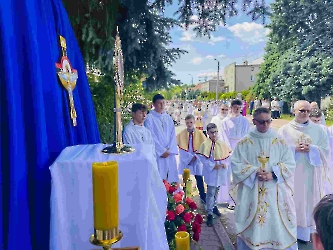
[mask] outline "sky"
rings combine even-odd
[[[177,27],[170,31],[173,43],[169,47],[184,49],[189,52],[181,56],[174,65],[170,68],[172,72],[176,74],[175,79],[179,79],[185,84],[191,84],[193,75],[193,83],[196,84],[204,80],[204,77],[212,78],[217,75],[217,62],[214,58],[220,61],[220,76],[223,76],[223,67],[235,62],[240,65],[246,60],[250,62],[258,58],[263,57],[267,39],[268,29],[264,27],[262,20],[252,21],[251,17],[240,11],[239,15],[228,19],[226,26],[220,25],[216,31],[211,34],[211,40],[207,37],[196,37],[195,33],[190,26],[188,30]],[[171,17],[178,8],[178,1],[174,1],[173,5],[168,7],[165,11],[165,16]],[[266,0],[267,6],[275,0]],[[265,21],[265,25],[269,23],[268,16]]]

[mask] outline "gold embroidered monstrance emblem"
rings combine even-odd
[[[73,91],[76,85],[76,84],[78,77],[77,70],[73,69],[67,56],[67,51],[66,40],[62,36],[58,36],[60,37],[60,43],[62,50],[62,55],[60,63],[55,63],[56,67],[57,73],[62,84],[64,86],[68,93],[70,104],[70,113],[73,124],[73,126],[77,126],[77,122],[76,120],[77,116],[74,104]]]

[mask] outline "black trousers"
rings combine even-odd
[[[203,179],[203,177],[199,175],[195,175],[196,183],[197,183],[197,187],[199,191],[200,198],[205,198],[206,194],[205,193]]]

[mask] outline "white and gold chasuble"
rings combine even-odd
[[[200,130],[203,130],[203,118],[205,114],[205,111],[201,108],[200,112],[198,109],[195,109],[193,113],[193,114],[195,117],[195,127]]]
[[[239,142],[235,149],[231,158],[231,163],[234,182],[233,190],[237,189],[236,208],[236,233],[239,238],[244,243],[242,249],[297,249],[296,239],[297,229],[295,205],[293,200],[294,176],[295,163],[292,151],[284,141],[274,132],[270,130],[265,133],[261,133],[255,128]],[[257,158],[264,152],[269,159],[265,166],[265,171],[273,172],[277,175],[278,179],[265,182],[259,181],[256,173],[262,165]]]

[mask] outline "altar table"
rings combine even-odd
[[[50,250],[88,250],[101,248],[93,245],[88,241],[94,231],[93,222],[92,162],[117,161],[119,166],[119,229],[123,232],[124,236],[121,241],[112,247],[120,247],[139,246],[143,250],[169,250],[164,227],[167,203],[166,191],[158,171],[156,164],[151,158],[153,154],[152,149],[149,145],[132,145],[137,149],[133,153],[121,155],[105,155],[100,152],[107,145],[101,144],[93,145],[79,145],[65,148],[50,168],[52,180],[51,201],[50,244]]]

